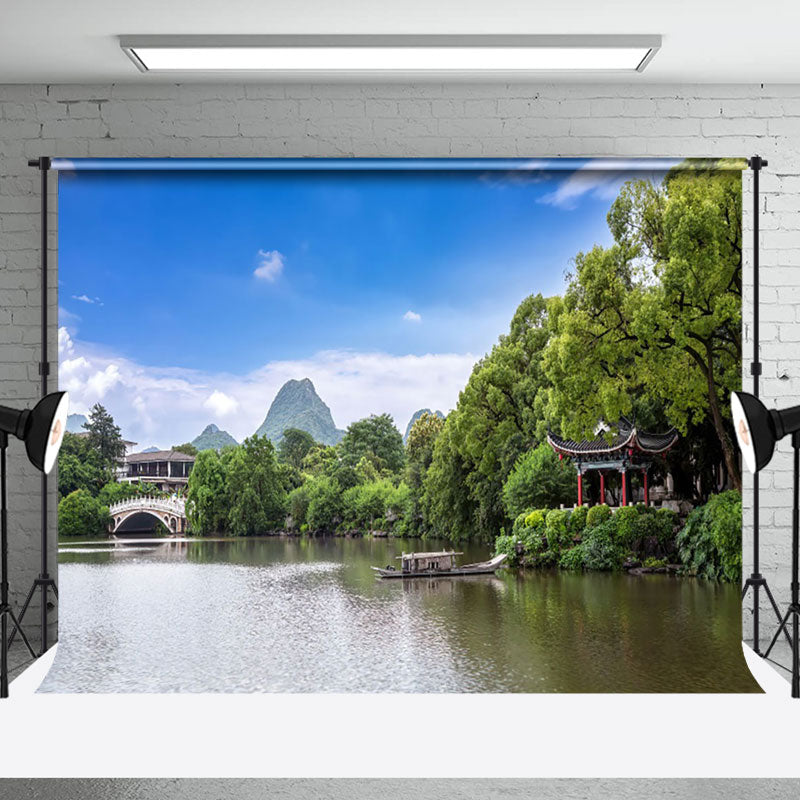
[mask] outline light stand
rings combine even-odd
[[[48,173],[51,162],[49,157],[42,157],[28,162],[28,166],[39,168],[41,177],[41,358],[39,366],[39,372],[41,376],[41,392],[43,397],[47,395],[49,369],[48,352],[48,224],[47,220],[48,208]],[[49,575],[48,560],[48,498],[47,475],[43,474],[41,480],[41,522],[40,573],[31,586],[20,613],[21,623],[38,588],[41,594],[40,619],[40,657],[49,649],[47,622],[48,590],[52,590],[57,601],[58,591],[55,580]],[[11,643],[14,637],[12,633]]]
[[[789,638],[792,650],[792,697],[800,699],[800,569],[800,405],[782,410],[767,410],[761,401],[753,395],[741,392],[733,392],[731,398],[731,408],[734,426],[743,461],[748,470],[755,474],[768,465],[773,456],[776,442],[788,435],[792,435],[793,459],[793,497],[791,602],[785,615],[779,619],[780,624],[765,654],[767,658],[782,632]],[[790,617],[793,622],[793,634],[789,636],[787,626]]]
[[[8,650],[12,641],[8,635],[8,621],[12,623],[12,638],[18,631],[32,657],[37,657],[9,603],[8,558],[7,471],[7,457],[8,435],[12,434],[25,443],[25,447],[28,458],[34,466],[45,474],[49,473],[55,463],[63,438],[68,410],[68,395],[64,392],[56,392],[41,399],[32,410],[20,410],[0,405],[0,555],[2,559],[0,570],[0,698],[8,698]]]
[[[759,184],[760,170],[769,163],[756,154],[747,162],[753,173],[753,327],[752,331],[753,347],[753,359],[750,372],[753,378],[753,396],[759,397],[759,385],[762,368],[760,360],[759,337],[759,317],[760,285],[759,266],[760,228],[759,219],[760,205]],[[753,649],[756,654],[761,655],[759,634],[760,628],[759,612],[760,608],[759,592],[763,588],[770,602],[777,621],[781,622],[781,614],[766,579],[760,572],[759,507],[759,475],[755,471],[753,479],[753,565],[751,574],[744,582],[741,598],[743,603],[749,589],[753,589]],[[785,631],[790,644],[789,633]]]
[[[796,432],[792,435],[793,457],[793,512],[792,533],[791,602],[779,628],[776,632],[765,654],[765,658],[768,657],[782,630],[787,633],[787,624],[791,616],[792,622],[792,667],[791,694],[793,698],[800,698],[800,433]]]
[[[7,494],[7,467],[6,454],[8,443],[8,434],[4,431],[0,431],[0,547],[2,562],[0,570],[0,652],[0,698],[8,698],[8,647],[10,643],[8,637],[8,623],[10,619],[14,631],[19,632],[31,656],[35,658],[35,654],[9,603],[8,564]]]

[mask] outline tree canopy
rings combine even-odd
[[[560,460],[549,444],[543,442],[537,447],[526,452],[520,456],[503,486],[503,502],[509,518],[513,519],[527,509],[549,508],[574,504],[577,491],[577,473],[571,462]]]
[[[602,416],[610,421],[632,412],[636,398],[651,398],[660,404],[667,421],[685,433],[709,418],[723,454],[726,468],[735,488],[741,485],[738,460],[732,444],[726,398],[741,384],[741,286],[742,276],[740,175],[734,171],[684,170],[672,171],[661,184],[639,179],[627,183],[612,206],[607,219],[615,243],[610,247],[577,254],[556,331],[547,346],[544,360],[546,372],[554,387],[548,396],[553,416],[568,435],[585,436]]]
[[[356,421],[349,426],[339,447],[339,452],[342,462],[349,467],[356,467],[361,459],[365,457],[373,463],[377,469],[397,473],[403,468],[405,457],[402,436],[394,424],[393,418],[388,414],[379,414]]]
[[[89,412],[88,421],[84,426],[88,433],[88,438],[90,446],[99,453],[101,457],[112,470],[115,465],[125,454],[125,445],[122,439],[120,429],[114,422],[113,418],[101,404],[96,403]]]
[[[283,436],[278,446],[278,458],[282,461],[297,469],[301,468],[304,460],[316,443],[312,435],[306,431],[295,428],[288,428],[283,432]]]

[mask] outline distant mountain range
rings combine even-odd
[[[318,442],[328,445],[337,445],[347,432],[336,427],[330,409],[318,395],[311,380],[304,378],[300,380],[289,380],[280,389],[273,400],[264,421],[255,432],[256,435],[266,436],[276,445],[282,440],[284,431],[290,428],[296,428],[307,432]],[[236,446],[239,442],[229,433],[211,422],[191,443],[199,451],[214,449],[219,450],[227,446]],[[403,440],[405,444],[414,424],[425,412],[444,419],[445,415],[439,410],[433,411],[429,408],[423,408],[416,411],[408,422]],[[67,418],[67,431],[80,432],[86,420],[85,415],[73,414]],[[138,452],[144,453],[157,452],[159,448],[152,446]]]
[[[66,431],[72,433],[78,433],[85,432],[84,425],[89,421],[85,415],[75,413],[68,415],[66,425]]]
[[[219,429],[218,426],[212,423],[207,426],[191,443],[198,451],[214,449],[219,450],[226,446],[236,446],[238,443],[235,438],[226,431]]]
[[[335,445],[343,438],[345,431],[336,428],[329,408],[318,395],[311,380],[305,378],[301,380],[289,380],[281,388],[275,397],[262,424],[256,431],[256,435],[265,435],[276,445],[283,437],[284,431],[289,428],[297,428],[305,431],[312,435],[316,441],[329,445]]]
[[[425,413],[434,415],[444,420],[445,416],[440,410],[432,411],[428,408],[424,408],[415,412],[412,416],[407,426],[403,440],[404,444],[406,443],[410,432],[415,422]]]

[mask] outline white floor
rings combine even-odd
[[[746,660],[766,695],[282,695],[39,695],[34,692],[56,654],[53,649],[12,683],[12,697],[0,705],[0,722],[6,734],[0,769],[3,777],[391,777],[411,775],[421,777],[800,777],[800,763],[796,743],[800,703],[791,700],[785,677],[745,647]]]

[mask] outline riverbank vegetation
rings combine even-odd
[[[539,567],[558,567],[570,570],[591,570],[614,571],[626,568],[662,571],[671,570],[707,578],[738,582],[741,576],[741,495],[736,489],[711,496],[708,502],[692,511],[684,526],[675,511],[666,508],[657,509],[640,504],[615,509],[602,505],[573,509],[535,509],[518,515],[509,534],[498,537],[495,544],[496,552],[506,554],[511,564]]]

